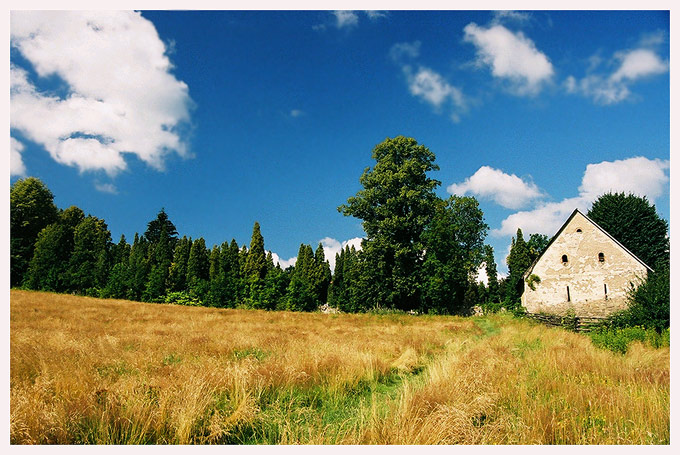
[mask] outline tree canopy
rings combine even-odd
[[[669,253],[668,222],[657,215],[656,208],[646,198],[630,194],[610,192],[599,197],[592,205],[586,216],[594,221],[651,268],[657,268],[669,262]]]

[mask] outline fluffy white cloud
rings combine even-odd
[[[621,61],[621,65],[611,76],[612,82],[619,82],[625,80],[634,81],[638,79],[667,72],[669,68],[668,62],[662,61],[661,58],[652,51],[648,49],[638,49],[627,52],[617,54],[616,58]]]
[[[498,237],[515,235],[518,228],[521,228],[524,234],[539,233],[551,236],[556,232],[575,208],[585,212],[589,205],[589,201],[581,197],[566,199],[560,202],[554,202],[542,204],[537,208],[529,211],[519,211],[509,216],[501,222],[501,228],[491,230],[491,235]]]
[[[177,129],[189,119],[190,99],[187,85],[171,74],[172,67],[164,45],[151,22],[145,19],[138,12],[12,11],[10,18],[11,46],[17,49],[31,64],[39,77],[58,76],[67,86],[68,94],[63,97],[42,91],[30,81],[26,69],[12,65],[10,77],[10,126],[22,132],[29,139],[43,146],[57,162],[78,168],[81,172],[102,170],[113,176],[127,167],[123,154],[132,154],[156,169],[162,169],[165,157],[170,153],[188,156],[187,148]]]
[[[487,166],[481,166],[472,176],[468,178],[462,183],[450,185],[447,189],[449,193],[461,196],[470,193],[478,197],[491,199],[498,204],[504,207],[512,209],[517,209],[527,205],[530,202],[543,196],[541,192],[533,182],[528,182],[513,174],[507,174],[500,170]]]
[[[332,12],[336,18],[336,27],[341,28],[357,26],[359,18],[356,12],[352,11],[342,10]]]
[[[335,255],[339,253],[343,249],[347,246],[353,247],[357,250],[361,250],[361,244],[362,238],[354,238],[341,242],[335,239],[327,237],[320,240],[324,251],[324,256],[329,262],[331,270],[334,271],[335,267]]]
[[[641,196],[645,196],[653,203],[655,199],[663,195],[668,187],[669,178],[666,174],[666,170],[670,169],[670,162],[666,160],[655,159],[651,160],[645,157],[635,157],[611,162],[605,161],[600,163],[587,165],[579,191],[582,197],[592,202],[601,195],[608,192],[620,192],[631,193]]]
[[[618,103],[628,98],[631,94],[630,85],[641,79],[665,73],[669,70],[669,63],[661,59],[652,49],[640,48],[633,50],[618,52],[614,55],[613,63],[618,63],[617,69],[610,74],[600,74],[591,72],[598,66],[591,63],[589,73],[578,81],[574,76],[569,76],[565,81],[565,87],[568,93],[578,93],[592,99],[597,103],[605,105]],[[644,42],[652,42],[650,38]]]
[[[540,233],[552,236],[576,207],[584,213],[589,209],[592,202],[602,195],[608,192],[618,192],[633,193],[641,196],[645,196],[652,202],[668,190],[669,176],[665,173],[670,167],[669,161],[656,159],[652,160],[642,157],[634,157],[610,162],[605,161],[587,166],[579,189],[579,196],[565,199],[560,202],[545,203],[530,211],[522,211],[512,214],[502,221],[500,229],[492,229],[491,234],[498,237],[515,235],[517,228],[521,228],[525,234]]]
[[[459,115],[466,110],[466,104],[464,96],[460,89],[451,85],[438,73],[428,68],[423,67],[419,67],[418,71],[414,73],[410,65],[406,65],[402,68],[407,78],[410,93],[413,95],[422,99],[437,109],[441,108],[445,104],[451,105],[451,117],[454,122],[459,121]]]
[[[496,24],[487,28],[481,27],[474,23],[470,23],[464,29],[464,40],[473,44],[477,49],[477,64],[489,66],[494,76],[508,81],[511,92],[520,95],[535,95],[540,91],[544,84],[550,81],[554,73],[553,67],[546,55],[538,50],[532,40],[524,36],[521,32],[513,33],[502,25]]]
[[[21,153],[24,149],[24,145],[13,137],[10,137],[10,176],[24,176],[26,173],[26,168],[23,162]]]

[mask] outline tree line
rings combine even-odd
[[[476,304],[493,311],[502,307],[517,311],[524,287],[523,274],[549,243],[547,235],[531,234],[526,241],[520,228],[516,231],[507,261],[509,275],[499,279],[492,247],[484,242],[489,228],[475,197],[451,196],[443,200],[434,192],[441,183],[428,175],[438,169],[433,152],[413,139],[401,136],[378,143],[373,152],[374,166],[365,169],[359,180],[363,188],[337,209],[342,214],[360,219],[366,235],[359,250],[347,245],[336,255],[333,273],[320,243],[315,250],[308,244],[300,245],[296,265],[282,269],[265,249],[259,223],[255,222],[249,246],[239,246],[235,239],[207,248],[204,239],[181,237],[163,208],[129,244],[124,235],[114,244],[106,222],[74,206],[60,210],[54,205],[52,192],[38,179],[31,177],[15,181],[10,190],[11,285],[30,289],[145,301],[226,307],[312,311],[326,303],[345,312],[357,312],[385,309],[442,314],[468,314]],[[619,195],[611,195],[616,201],[595,202],[589,216],[605,227],[607,221]],[[634,252],[641,250],[631,243],[642,243],[641,260],[668,247],[653,248],[639,231],[625,245]],[[487,284],[478,282],[478,271],[483,264],[487,275]],[[654,228],[668,231],[664,220]],[[651,223],[660,218],[642,217]],[[626,226],[626,233],[636,227]]]

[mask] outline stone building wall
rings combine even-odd
[[[535,264],[529,274],[537,275],[540,279],[532,291],[525,282],[522,304],[529,313],[565,314],[571,309],[577,317],[605,317],[616,311],[627,308],[627,292],[633,284],[637,285],[646,277],[647,269],[644,265],[577,210],[557,237]],[[567,261],[563,261],[565,254]]]

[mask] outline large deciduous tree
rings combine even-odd
[[[653,269],[669,263],[669,250],[668,223],[657,214],[656,209],[645,197],[640,197],[632,194],[616,193],[608,193],[599,197],[593,204],[587,215],[640,259]]]
[[[366,236],[362,246],[362,255],[367,263],[366,272],[371,275],[369,279],[373,284],[366,296],[371,307],[391,307],[406,310],[418,308],[420,300],[420,275],[423,259],[424,244],[422,234],[434,215],[437,198],[434,191],[440,182],[427,176],[428,172],[440,169],[435,163],[435,155],[426,147],[417,143],[415,139],[399,136],[392,139],[388,138],[373,149],[372,156],[376,163],[373,168],[367,168],[360,177],[361,189],[343,205],[338,208],[341,213],[361,219]]]
[[[424,234],[426,250],[425,256],[423,280],[424,286],[422,310],[443,313],[467,313],[476,300],[476,285],[474,291],[469,289],[471,284],[474,284],[477,271],[484,259],[484,240],[489,227],[483,220],[483,214],[475,198],[452,196],[447,200],[439,204],[436,214]]]
[[[56,221],[58,217],[58,211],[53,201],[54,197],[50,190],[39,179],[32,177],[19,179],[11,186],[10,193],[10,286],[20,285],[28,268],[31,259],[33,255],[35,243],[41,230]]]

